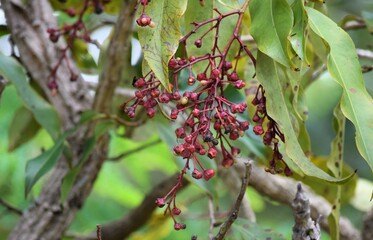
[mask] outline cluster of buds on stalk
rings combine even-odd
[[[208,181],[216,174],[214,169],[206,168],[201,160],[200,156],[206,156],[221,162],[222,166],[228,168],[234,164],[236,155],[240,154],[240,149],[230,143],[245,135],[245,131],[249,129],[249,122],[238,118],[237,114],[243,114],[247,108],[246,103],[236,103],[226,98],[224,91],[229,85],[237,89],[245,88],[245,83],[237,73],[237,63],[242,53],[248,54],[255,65],[255,59],[239,37],[238,30],[242,20],[243,12],[238,10],[223,14],[216,10],[219,16],[199,23],[194,23],[194,29],[180,40],[181,47],[185,47],[184,56],[180,57],[174,56],[168,61],[168,67],[170,74],[170,91],[165,90],[160,81],[152,71],[139,78],[134,78],[133,85],[136,89],[134,97],[123,104],[123,110],[130,118],[134,118],[139,107],[144,108],[149,119],[154,117],[160,104],[170,104],[171,110],[167,115],[172,120],[181,119],[182,125],[175,130],[176,138],[180,140],[173,148],[174,154],[181,157],[186,161],[174,187],[165,196],[156,199],[156,206],[161,207],[166,206],[165,213],[169,213],[174,221],[174,228],[178,230],[186,228],[185,224],[176,221],[175,216],[182,212],[176,205],[176,194],[182,185],[183,178],[189,169],[193,178]],[[215,22],[199,39],[191,43],[197,48],[201,47],[205,36],[210,32],[218,34],[221,21],[228,17],[236,14],[239,16],[236,31],[226,45],[223,52],[219,50],[217,37],[210,53],[200,56],[186,56],[186,45],[190,36],[203,26]],[[148,25],[148,21],[143,21],[145,14],[144,10],[149,1],[139,1],[143,8],[141,16],[137,20],[137,24],[142,27]],[[235,41],[240,46],[233,61],[227,59],[228,52]],[[202,62],[206,63],[206,68],[200,72],[194,72],[194,65]],[[179,89],[180,80],[185,82],[194,89],[187,91]],[[180,75],[181,70],[187,70],[189,77],[183,79]]]
[[[48,79],[48,87],[52,92],[52,94],[57,94],[58,88],[58,84],[56,78],[57,71],[64,60],[67,66],[70,73],[70,80],[75,82],[78,78],[78,74],[73,71],[68,55],[68,50],[71,49],[76,39],[80,39],[87,43],[93,43],[89,33],[83,21],[83,17],[89,8],[93,8],[94,13],[98,14],[102,13],[104,9],[104,5],[110,2],[112,0],[85,0],[82,9],[78,11],[74,7],[69,7],[64,10],[67,15],[71,17],[77,17],[76,21],[71,24],[65,24],[59,28],[48,28],[47,31],[49,38],[51,42],[56,43],[62,37],[66,37],[66,41],[67,45],[61,50],[61,56],[59,60],[52,70]],[[67,1],[59,1],[64,3]]]
[[[139,0],[137,5],[141,5],[142,7],[141,14],[139,18],[137,19],[136,20],[137,25],[141,27],[145,27],[148,26],[152,28],[156,27],[155,26],[155,24],[152,20],[146,13],[146,6],[152,1],[150,0]]]
[[[257,135],[263,135],[263,143],[268,146],[272,146],[273,152],[272,158],[269,163],[269,165],[266,169],[267,172],[274,174],[283,172],[286,176],[292,175],[292,172],[283,159],[283,157],[279,150],[279,139],[283,142],[285,142],[285,138],[283,134],[278,127],[277,123],[267,114],[266,105],[266,100],[264,88],[260,85],[257,90],[256,94],[252,102],[253,105],[257,107],[254,115],[252,119],[256,124],[253,129],[254,133]],[[263,125],[265,121],[266,123],[267,127],[264,131]],[[285,166],[283,168],[277,166]]]

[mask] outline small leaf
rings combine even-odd
[[[56,139],[59,134],[61,129],[61,125],[59,117],[57,113],[53,107],[33,90],[28,83],[26,75],[23,68],[16,60],[11,57],[8,57],[0,53],[0,75],[12,82],[15,87],[16,87],[18,94],[21,98],[26,108],[30,110],[33,114],[36,120],[42,127],[46,129],[53,139]]]
[[[155,24],[154,29],[148,26],[144,27],[139,27],[138,32],[140,41],[144,54],[144,58],[152,69],[155,75],[160,81],[165,88],[169,91],[171,90],[168,78],[168,62],[176,51],[178,47],[181,34],[180,27],[180,17],[183,15],[187,5],[187,1],[173,0],[160,0],[156,1],[151,1],[146,8],[146,12]]]
[[[25,196],[27,196],[36,182],[44,175],[50,170],[52,169],[61,155],[63,150],[65,138],[66,138],[66,134],[59,137],[52,148],[44,152],[40,155],[28,161],[26,165],[25,191]]]
[[[327,65],[330,73],[335,80],[340,84],[343,89],[341,101],[341,109],[344,115],[354,124],[356,131],[356,141],[357,147],[360,153],[373,171],[373,100],[367,91],[365,87],[361,70],[354,44],[349,35],[328,18],[321,13],[311,8],[306,8],[309,18],[309,25],[314,32],[328,43],[330,50]]]
[[[290,165],[296,165],[302,172],[302,173],[308,176],[312,176],[318,178],[331,182],[343,183],[353,176],[352,175],[344,179],[338,179],[329,175],[311,163],[309,159],[305,155],[298,141],[298,136],[294,128],[292,119],[294,118],[288,108],[287,102],[285,98],[283,86],[287,86],[284,78],[278,73],[280,66],[262,52],[258,51],[257,60],[257,75],[258,79],[262,84],[266,92],[267,98],[267,109],[268,115],[276,121],[285,136],[285,146],[286,154],[290,159],[285,158],[285,161],[289,162]]]
[[[250,31],[260,51],[264,53],[283,65],[288,67],[293,66],[289,56],[290,50],[290,43],[288,39],[293,25],[293,16],[292,11],[286,0],[252,0],[249,6],[251,17],[251,24]]]
[[[40,126],[33,116],[33,114],[26,108],[22,106],[16,112],[12,119],[10,128],[8,134],[8,142],[9,140],[8,151],[10,152],[14,150],[34,137],[39,130]]]

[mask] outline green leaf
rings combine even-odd
[[[219,28],[219,34],[217,39],[216,36],[216,30],[212,30],[203,37],[202,41],[202,45],[199,49],[193,43],[202,36],[212,27],[217,23],[215,22],[206,24],[199,29],[187,39],[186,49],[188,56],[203,56],[210,52],[216,40],[218,46],[221,51],[225,48],[233,33],[239,16],[230,16],[221,21]],[[211,0],[205,1],[205,5],[202,7],[199,1],[189,1],[185,14],[184,23],[185,21],[185,27],[184,34],[187,34],[193,30],[195,26],[191,23],[195,22],[199,23],[213,18],[218,16],[214,8],[218,9],[222,14],[233,10],[232,8],[238,9],[241,7],[234,1],[222,1]],[[197,74],[205,71],[205,70],[208,65],[208,61],[203,61],[193,65],[193,72]],[[238,44],[233,44],[229,52],[226,60],[232,61],[239,48]]]
[[[373,31],[373,12],[363,11],[362,12],[362,16],[367,26],[368,31],[372,33]]]
[[[8,134],[8,142],[9,140],[8,151],[12,152],[14,150],[34,137],[39,130],[40,126],[36,120],[31,112],[26,108],[22,106],[16,112],[12,119],[10,128]]]
[[[294,15],[294,24],[290,37],[290,41],[292,46],[298,57],[304,61],[308,64],[305,53],[306,51],[306,40],[305,36],[306,32],[305,30],[307,26],[308,18],[307,20],[307,15],[302,0],[295,0],[292,5],[291,7]]]
[[[345,118],[341,110],[339,105],[337,105],[334,110],[334,126],[336,131],[336,135],[331,145],[331,150],[330,157],[328,160],[327,165],[329,169],[335,177],[342,178],[343,160],[344,142],[345,122]],[[340,240],[340,233],[339,235],[340,229],[339,223],[341,204],[341,196],[342,186],[338,185],[333,187],[336,188],[336,193],[334,197],[332,211],[328,217],[328,221],[330,228],[330,235],[332,239]]]
[[[327,42],[329,46],[329,55],[327,65],[329,71],[332,76],[341,86],[343,90],[341,101],[341,109],[344,115],[354,124],[356,131],[356,141],[357,147],[360,153],[373,171],[373,110],[373,100],[365,88],[360,66],[353,42],[347,33],[340,28],[331,20],[319,12],[311,8],[306,8],[309,18],[309,25],[313,31]]]
[[[286,0],[252,0],[249,6],[251,18],[251,24],[250,31],[260,51],[264,53],[283,65],[288,67],[293,66],[293,64],[290,59],[290,46],[289,37],[293,24],[293,14],[291,9]]]
[[[45,100],[34,91],[30,86],[27,80],[26,74],[24,70],[20,64],[16,60],[11,57],[6,56],[0,53],[0,74],[13,83],[17,90],[18,94],[21,98],[26,108],[32,112],[36,120],[42,127],[46,129],[53,139],[57,139],[61,129],[61,125],[59,117],[57,113],[53,107]]]
[[[183,15],[187,5],[187,1],[171,0],[159,0],[157,1],[152,1],[147,5],[146,12],[155,24],[154,28],[148,27],[139,27],[138,32],[140,41],[144,54],[144,58],[152,69],[155,75],[160,81],[165,88],[169,91],[171,90],[168,78],[168,62],[176,51],[178,47],[181,34],[180,27],[180,17]]]
[[[50,170],[52,169],[61,155],[63,150],[65,138],[68,135],[64,134],[58,138],[53,147],[48,150],[44,152],[40,155],[28,161],[26,165],[25,191],[25,196],[27,196],[30,191],[37,181]]]
[[[305,155],[298,141],[298,135],[293,125],[293,115],[288,108],[287,100],[285,98],[284,87],[287,85],[286,80],[279,72],[280,66],[262,52],[258,51],[257,60],[257,75],[258,79],[262,84],[266,92],[267,100],[267,109],[268,115],[276,121],[285,136],[285,144],[284,148],[289,159],[285,158],[285,161],[291,166],[295,164],[301,171],[299,174],[319,178],[331,182],[337,182],[342,183],[348,180],[351,176],[344,179],[338,179],[329,175],[311,163],[309,159]]]

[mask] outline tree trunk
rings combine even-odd
[[[70,82],[70,73],[65,62],[60,65],[56,78],[59,85],[59,91],[57,96],[53,96],[47,86],[47,80],[52,69],[60,59],[60,49],[66,45],[62,38],[55,44],[50,41],[47,34],[47,28],[51,27],[56,28],[57,26],[53,11],[48,1],[44,0],[23,1],[19,0],[1,0],[8,26],[11,31],[11,36],[19,51],[21,61],[32,78],[43,90],[49,100],[57,110],[63,123],[63,131],[75,126],[83,110],[92,109],[98,112],[108,112],[112,102],[113,94],[121,76],[121,67],[129,48],[129,40],[134,13],[135,0],[125,0],[116,27],[111,43],[107,52],[107,58],[103,73],[100,77],[100,84],[93,100],[88,93],[88,87],[81,77],[75,82]],[[43,187],[42,193],[32,206],[25,211],[9,237],[10,240],[46,240],[61,239],[64,233],[74,218],[77,211],[81,208],[92,189],[95,180],[107,155],[109,137],[105,134],[97,141],[93,151],[82,167],[77,179],[64,202],[60,201],[60,188],[64,177],[69,171],[66,159],[62,156],[51,175]],[[68,139],[72,157],[73,164],[77,162],[83,151],[84,142],[89,137],[94,125],[79,129],[76,134]],[[79,72],[74,66],[74,72]]]

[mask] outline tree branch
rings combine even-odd
[[[236,201],[233,209],[228,219],[223,224],[220,228],[218,234],[212,239],[217,240],[222,240],[233,223],[237,218],[240,207],[245,194],[252,168],[252,163],[250,162],[245,162],[245,174],[242,180],[242,183],[240,191]]]
[[[226,188],[230,193],[231,195],[235,197],[238,191],[239,192],[240,191],[242,182],[242,178],[236,170],[231,168],[227,169],[221,166],[219,166],[219,175],[223,181],[224,184]],[[256,222],[256,217],[254,212],[251,207],[250,202],[247,196],[248,195],[245,195],[240,208],[239,217],[243,219],[246,219],[252,222]]]
[[[278,202],[291,206],[292,200],[296,193],[297,186],[297,182],[290,178],[277,175],[272,175],[266,172],[261,168],[252,163],[252,169],[249,181],[250,185],[260,193]],[[321,216],[320,223],[321,228],[328,232],[329,232],[329,227],[327,217],[330,213],[332,209],[331,204],[321,197],[312,192],[308,187],[304,186],[303,188],[309,198],[312,218],[316,219]],[[341,240],[348,240],[352,239],[357,240],[361,239],[360,233],[347,218],[341,217],[340,220],[340,234]],[[244,174],[242,169],[240,169],[243,163],[236,163],[235,168],[240,174],[242,177]]]
[[[155,201],[158,197],[163,196],[174,186],[176,180],[179,175],[179,172],[167,178],[153,188],[153,190],[145,196],[141,204],[134,209],[127,215],[120,219],[101,226],[101,233],[102,239],[115,240],[122,240],[128,238],[130,234],[134,232],[146,223],[150,218],[156,208]],[[93,234],[87,237],[76,238],[76,240],[97,240],[96,234]],[[184,178],[182,185],[181,190],[188,186],[189,182]]]
[[[372,208],[365,214],[363,222],[362,237],[363,240],[369,240],[373,239],[373,208]]]
[[[295,224],[292,229],[293,232],[292,237],[293,240],[305,240],[309,239],[318,240],[321,236],[320,231],[320,227],[317,221],[315,222],[311,219],[310,214],[310,203],[308,198],[302,188],[302,184],[298,183],[297,192],[291,206],[294,212]]]
[[[76,82],[70,82],[70,72],[66,63],[62,62],[56,76],[59,87],[58,95],[54,96],[47,86],[47,80],[53,68],[60,59],[60,51],[66,44],[62,38],[55,44],[50,41],[47,34],[47,28],[58,26],[49,2],[45,0],[23,1],[17,0],[1,1],[12,37],[20,53],[20,59],[32,78],[37,82],[60,115],[64,130],[73,128],[79,120],[81,112],[92,107],[92,98],[89,94],[87,86],[80,76]],[[59,239],[72,221],[77,211],[81,208],[92,189],[93,184],[104,161],[107,157],[109,136],[103,135],[97,142],[92,154],[85,162],[65,202],[60,203],[60,188],[65,176],[69,171],[67,161],[63,156],[59,161],[53,172],[44,186],[39,198],[22,216],[10,236],[9,240],[50,240]],[[135,0],[125,0],[118,20],[112,40],[116,44],[110,44],[108,51],[108,61],[111,65],[106,64],[103,74],[100,79],[101,88],[97,89],[94,105],[94,110],[107,113],[111,111],[109,107],[112,102],[112,94],[119,80],[119,76],[112,76],[119,73],[121,62],[114,63],[109,58],[120,59],[128,48],[130,35],[129,27],[133,23]],[[68,139],[72,156],[73,165],[77,163],[82,154],[85,141],[90,135],[91,129],[80,128],[75,135]],[[71,66],[74,72],[79,72],[75,66]]]

